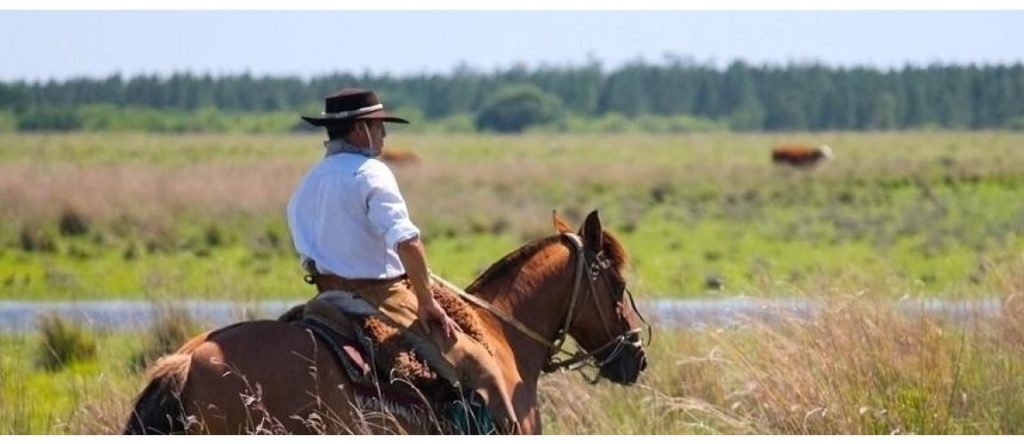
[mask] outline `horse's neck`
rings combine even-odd
[[[569,295],[572,290],[574,275],[571,260],[575,257],[564,242],[553,242],[509,267],[510,272],[476,284],[473,291],[506,314],[510,315],[530,329],[552,342],[558,330],[565,321]],[[516,365],[523,379],[535,382],[550,351],[546,345],[540,343],[514,327],[485,311],[479,311],[492,333],[503,338],[513,352]]]

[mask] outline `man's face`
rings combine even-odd
[[[384,139],[386,136],[386,129],[382,120],[373,119],[366,122],[369,133],[367,136],[369,141],[372,142],[372,147],[377,150],[383,149]]]

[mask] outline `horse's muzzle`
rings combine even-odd
[[[625,385],[631,385],[637,381],[641,372],[645,370],[647,366],[647,361],[646,354],[642,346],[638,344],[625,344],[614,359],[600,368],[600,376],[604,377],[613,382]]]

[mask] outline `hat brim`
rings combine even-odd
[[[302,119],[315,126],[327,126],[329,123],[356,120],[382,120],[386,122],[406,124],[410,123],[405,119],[395,116],[384,110],[379,110],[369,113],[351,117],[340,118],[317,116],[301,116]]]

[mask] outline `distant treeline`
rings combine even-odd
[[[0,112],[7,113],[7,126],[22,130],[88,129],[88,115],[112,115],[123,109],[167,111],[178,117],[174,130],[187,131],[193,127],[204,128],[206,120],[197,119],[196,112],[212,119],[212,111],[236,115],[273,115],[267,125],[274,130],[302,129],[286,116],[321,111],[322,97],[346,85],[358,85],[378,90],[388,105],[429,121],[449,119],[471,122],[478,128],[515,132],[538,122],[536,118],[513,124],[488,121],[510,107],[519,106],[519,113],[540,113],[549,121],[619,119],[633,121],[653,118],[682,117],[737,131],[850,130],[938,127],[955,129],[1024,128],[1024,65],[959,66],[955,65],[910,66],[900,69],[842,68],[803,64],[752,66],[738,60],[724,69],[677,60],[659,64],[636,62],[608,72],[596,62],[579,66],[526,68],[520,66],[488,73],[461,67],[450,73],[397,76],[374,74],[336,74],[311,78],[234,75],[216,77],[184,73],[167,76],[143,75],[127,78],[117,75],[102,79],[81,78],[62,81],[0,83]]]

